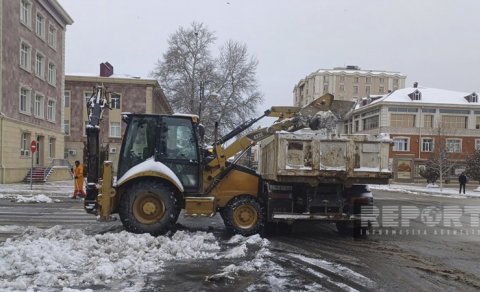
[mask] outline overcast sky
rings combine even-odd
[[[229,39],[245,43],[250,53],[260,61],[256,75],[266,100],[259,113],[273,105],[291,105],[293,101],[293,87],[299,80],[317,69],[349,65],[359,65],[362,69],[397,71],[407,75],[406,85],[410,86],[416,81],[422,86],[468,92],[480,92],[480,16],[480,1],[470,0],[363,0],[199,0],[58,0],[75,22],[66,29],[66,74],[87,73],[98,74],[100,62],[108,61],[113,65],[116,73],[147,77],[167,49],[167,38],[181,26],[188,27],[194,21],[204,23],[218,37],[214,55],[219,46]]]

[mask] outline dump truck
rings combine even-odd
[[[296,220],[313,219],[339,223],[339,229],[351,228],[345,223],[358,222],[354,208],[372,203],[371,195],[363,184],[374,182],[385,183],[389,174],[384,168],[388,153],[384,151],[382,141],[368,141],[358,142],[346,137],[327,142],[312,134],[307,135],[294,132],[309,127],[315,131],[322,124],[316,112],[330,112],[339,117],[352,110],[352,103],[334,100],[333,95],[325,94],[304,107],[272,107],[257,118],[249,119],[222,137],[215,136],[213,145],[206,147],[203,142],[204,129],[196,115],[186,114],[163,115],[153,114],[123,113],[122,117],[127,126],[122,141],[115,181],[112,162],[100,160],[100,124],[104,111],[109,105],[109,94],[104,85],[98,85],[87,103],[88,117],[85,166],[87,173],[86,196],[84,206],[86,212],[97,215],[100,220],[110,220],[113,214],[118,213],[125,230],[136,233],[165,234],[173,228],[182,210],[184,216],[211,217],[219,213],[223,219],[226,227],[231,232],[247,236],[264,231],[267,226],[283,221],[290,222]],[[256,171],[238,164],[232,159],[261,141],[266,141],[262,146],[261,171]],[[241,134],[265,116],[278,118],[271,126],[259,129],[245,135]],[[361,167],[374,167],[374,162],[367,162],[373,154],[375,149],[379,150],[381,167],[374,171],[362,171],[355,168],[357,164]],[[340,160],[335,162],[339,168],[342,160],[346,169],[325,169],[334,165],[325,158],[326,149],[335,150]],[[287,132],[295,136],[285,136]]]
[[[391,141],[388,135],[327,135],[322,132],[305,130],[292,133],[281,131],[266,139],[260,143],[258,171],[263,178],[267,202],[267,222],[276,223],[284,222],[289,223],[300,220],[312,220],[335,223],[339,232],[343,234],[364,235],[369,227],[368,220],[372,220],[371,207],[373,203],[373,197],[368,188],[368,184],[387,184],[391,176],[388,157]]]

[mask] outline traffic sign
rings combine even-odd
[[[32,140],[30,146],[31,152],[34,153],[36,152],[37,148],[37,144],[35,140]]]

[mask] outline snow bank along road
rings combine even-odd
[[[119,222],[97,223],[94,217],[83,212],[81,201],[68,199],[68,193],[44,193],[31,195],[0,194],[0,290],[5,291],[174,291],[318,291],[359,291],[382,290],[387,291],[450,290],[477,291],[480,287],[478,262],[480,261],[479,236],[465,231],[463,227],[442,228],[446,234],[434,234],[435,226],[426,226],[422,216],[409,220],[409,226],[376,226],[368,237],[357,239],[338,236],[333,225],[304,223],[294,225],[292,233],[275,235],[267,238],[234,236],[226,233],[219,216],[208,219],[180,219],[177,230],[166,236],[137,235],[124,232]],[[421,212],[429,206],[480,206],[480,199],[421,196],[414,194],[374,190],[377,208],[390,210],[396,206],[408,206],[410,211],[416,208]],[[464,216],[459,221],[464,222],[469,218]]]

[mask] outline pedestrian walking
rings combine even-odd
[[[83,166],[78,160],[76,161],[75,162],[75,166],[73,170],[74,178],[74,190],[73,194],[72,199],[76,199],[78,195],[78,197],[85,197],[86,195],[83,189],[84,180],[83,173]]]
[[[459,182],[460,187],[459,190],[459,194],[461,194],[462,193],[462,189],[463,189],[463,194],[465,194],[465,188],[467,181],[467,177],[463,171],[459,176],[458,180]]]

